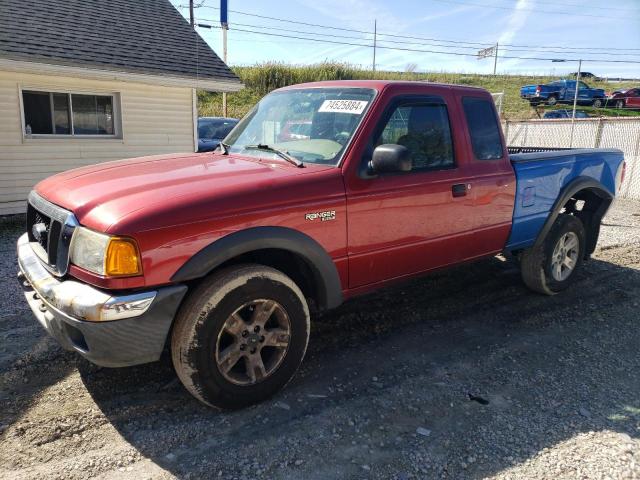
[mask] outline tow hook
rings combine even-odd
[[[17,278],[20,283],[22,288],[25,290],[31,290],[32,288],[30,284],[27,280],[25,275],[20,270],[17,274]]]

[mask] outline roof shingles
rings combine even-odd
[[[220,81],[239,84],[239,80],[174,7],[166,0],[0,0],[0,57],[22,60],[140,73]]]

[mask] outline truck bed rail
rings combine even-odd
[[[509,155],[510,154],[530,153],[549,152],[556,151],[571,150],[571,148],[547,147],[518,146],[509,146],[507,147]]]

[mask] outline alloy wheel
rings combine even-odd
[[[578,262],[580,245],[577,234],[573,232],[568,232],[561,236],[556,245],[552,254],[551,265],[551,272],[552,276],[555,280],[560,282],[566,280],[571,274],[575,268]]]
[[[286,355],[291,335],[291,327],[289,317],[283,307],[274,300],[264,299],[258,299],[244,304],[230,315],[225,322],[218,336],[215,349],[215,358],[218,369],[225,379],[235,384],[245,386],[256,384],[266,379],[275,372]]]

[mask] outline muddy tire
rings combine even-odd
[[[585,252],[585,229],[579,218],[568,214],[560,214],[540,246],[528,249],[523,252],[521,260],[521,275],[525,284],[534,291],[549,295],[553,295],[567,288],[575,278],[576,271],[580,268]]]
[[[310,329],[309,309],[304,296],[295,283],[282,272],[266,266],[248,264],[231,267],[213,274],[202,282],[186,299],[177,316],[171,339],[172,360],[178,376],[188,391],[205,404],[224,409],[240,408],[265,400],[284,387],[294,375],[301,363],[306,351]]]

